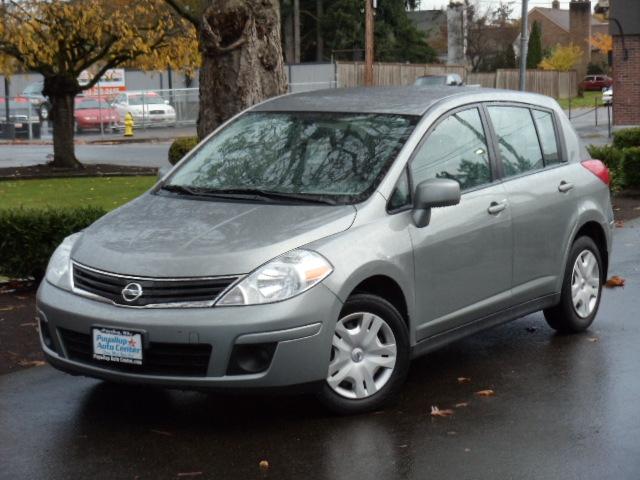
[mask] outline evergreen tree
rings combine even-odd
[[[534,21],[532,27],[528,43],[527,59],[526,63],[527,69],[534,69],[538,67],[543,58],[541,28],[539,22]]]

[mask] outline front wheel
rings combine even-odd
[[[572,246],[565,272],[561,294],[561,298],[559,304],[551,308],[544,310],[545,319],[550,326],[561,333],[577,333],[586,330],[594,320],[598,310],[601,296],[603,281],[603,265],[600,250],[590,237],[579,237]]]
[[[368,294],[357,294],[350,297],[345,303],[335,327],[333,338],[327,377],[319,396],[321,402],[332,411],[342,414],[355,414],[376,409],[391,399],[404,382],[407,374],[410,360],[410,350],[409,337],[405,321],[395,307],[382,298]]]

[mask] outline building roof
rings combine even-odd
[[[503,100],[508,101],[520,101],[552,107],[554,100],[540,95],[509,90],[490,89],[470,87],[437,87],[403,86],[401,87],[365,87],[326,89],[285,95],[271,99],[254,107],[253,111],[290,112],[328,112],[393,114],[421,116],[430,108],[441,101],[448,100],[460,103],[466,102]]]
[[[530,14],[535,11],[539,12],[561,28],[568,32],[570,29],[570,14],[569,10],[544,7],[535,7],[531,10]],[[593,26],[608,25],[608,22],[603,22],[596,16],[592,15],[591,20],[591,25]]]

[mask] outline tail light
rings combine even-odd
[[[586,160],[581,162],[582,166],[584,167],[592,173],[597,177],[604,183],[609,186],[610,182],[610,177],[609,170],[603,162],[599,160]]]

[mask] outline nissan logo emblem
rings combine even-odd
[[[132,302],[138,299],[142,296],[143,292],[142,286],[137,283],[130,283],[125,286],[121,292],[123,299],[127,302]]]

